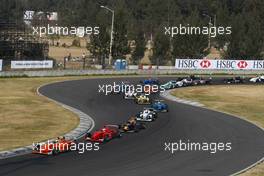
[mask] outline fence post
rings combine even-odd
[[[66,57],[64,57],[63,68],[64,69],[66,69]]]
[[[83,69],[85,69],[86,62],[86,58],[84,56],[83,61]]]

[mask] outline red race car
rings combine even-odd
[[[37,143],[37,144],[33,146],[33,150],[32,153],[38,154],[51,155],[55,155],[64,152],[70,151],[72,149],[70,149],[72,145],[75,145],[75,141],[70,140],[66,140],[65,137],[61,137],[63,138],[58,138],[58,139],[53,141],[49,141],[45,143]]]
[[[85,140],[90,140],[88,141],[95,142],[104,143],[109,141],[114,138],[119,137],[121,137],[121,134],[119,129],[117,125],[107,125],[105,126],[101,129],[96,131],[91,134],[92,133],[88,133],[85,137]]]

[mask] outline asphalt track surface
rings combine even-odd
[[[108,175],[115,176],[150,176],[201,175],[211,175],[215,176],[220,175],[229,175],[245,168],[259,160],[264,156],[264,132],[256,126],[238,118],[221,113],[187,105],[167,101],[170,111],[159,115],[159,117],[155,122],[147,124],[147,129],[138,133],[122,135],[122,138],[113,140],[108,143],[102,145],[99,151],[88,152],[81,154],[74,152],[63,153],[54,157],[50,156],[35,155],[31,154],[23,156],[2,160],[0,160],[0,176],[7,176],[85,176],[89,175],[94,176],[104,176]],[[119,79],[90,79],[88,80],[71,81],[47,85],[40,89],[41,93],[53,99],[78,109],[90,115],[94,120],[96,125],[95,130],[106,124],[119,124],[126,121],[129,117],[141,110],[145,106],[139,105],[135,105],[133,101],[122,99],[122,95],[115,95],[107,96],[98,93],[98,84],[104,84],[111,83]],[[164,142],[178,142],[179,140],[197,142],[232,142],[232,150],[227,152],[219,151],[215,154],[200,151],[179,151],[173,154],[164,150]],[[132,82],[138,82],[139,78],[128,79]]]

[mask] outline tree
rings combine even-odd
[[[106,28],[102,27],[100,29],[101,31],[99,35],[94,35],[94,34],[90,36],[90,42],[91,43],[87,44],[87,48],[94,57],[96,57],[99,62],[103,65],[105,64],[105,59],[109,54],[109,46],[110,38],[108,34],[107,36]]]
[[[145,41],[148,41],[153,35],[157,43],[162,42],[166,43],[161,35],[165,26],[179,26],[179,24],[194,26],[208,26],[208,17],[205,17],[201,14],[206,13],[212,17],[216,14],[217,18],[216,22],[217,26],[232,27],[232,35],[217,35],[217,37],[212,39],[212,44],[220,49],[228,44],[228,48],[224,56],[226,58],[264,58],[261,54],[264,47],[263,44],[264,37],[263,33],[264,29],[264,15],[263,10],[264,6],[264,2],[260,0],[210,0],[200,1],[186,0],[182,1],[178,0],[142,0],[138,1],[120,0],[77,0],[79,1],[65,0],[2,0],[0,8],[0,21],[17,22],[19,25],[23,23],[23,11],[30,10],[48,12],[58,12],[59,20],[55,22],[60,26],[99,26],[101,29],[101,34],[105,32],[108,36],[92,36],[92,42],[95,42],[96,46],[101,46],[103,51],[110,49],[104,45],[109,44],[109,40],[111,25],[111,13],[99,7],[103,5],[115,10],[114,40],[113,53],[114,58],[123,57],[130,52],[128,42],[135,40],[137,44],[136,50],[132,55],[136,62],[143,52],[143,36]],[[167,60],[173,57],[200,57],[207,54],[206,48],[208,44],[207,35],[179,35],[169,39],[171,49],[166,57]],[[139,27],[142,34],[137,33]],[[104,41],[97,41],[102,37]],[[101,16],[101,19],[96,17]]]
[[[132,59],[134,64],[138,64],[141,58],[142,59],[144,56],[146,44],[146,41],[144,35],[144,33],[140,30],[138,30],[136,35],[135,38],[135,47],[136,45],[134,52],[132,54]]]
[[[105,11],[101,11],[97,14],[96,19],[96,21],[98,21],[100,25],[99,28],[100,33],[98,35],[94,35],[94,34],[90,36],[90,42],[87,46],[87,48],[91,53],[91,54],[99,60],[102,65],[106,64],[105,63],[105,58],[108,57],[109,53],[109,47],[110,41],[109,28],[107,22],[107,16],[105,15]]]
[[[125,16],[126,15],[123,9],[119,9],[117,10],[116,11],[115,17],[114,32],[114,36],[113,53],[113,58],[124,58],[126,54],[128,54],[130,51],[128,44],[127,32],[127,28],[126,24],[127,24]]]
[[[173,53],[172,53],[175,58],[182,58],[187,57],[196,58],[200,58],[205,55],[206,55],[208,51],[204,50],[207,48],[208,44],[208,35],[205,35],[201,33],[200,34],[196,33],[198,34],[188,34],[182,35],[178,34],[177,36],[173,38]],[[202,29],[203,26],[207,26],[207,23],[203,22],[197,9],[190,13],[190,15],[183,19],[182,20],[182,24],[186,27],[191,26],[195,27],[199,27]]]
[[[216,21],[216,26],[228,27],[228,26],[232,27],[231,24],[231,20],[232,22],[231,16],[230,16],[228,8],[226,4],[223,4],[219,2],[216,5],[216,14],[215,14],[217,18]],[[223,48],[230,39],[230,35],[217,35],[217,37],[215,39],[216,42],[215,42],[218,48]]]
[[[225,58],[242,59],[259,59],[263,57],[261,53],[263,48],[263,32],[262,28],[261,23],[256,21],[260,21],[259,17],[255,12],[251,12],[250,15],[247,13],[243,12],[242,14],[239,14],[233,17],[232,23],[233,29],[227,51],[225,54]]]
[[[168,57],[170,48],[170,44],[169,37],[164,35],[163,33],[158,33],[154,38],[154,40],[153,55],[151,59],[152,63],[157,65],[157,66],[161,65],[166,64],[169,58]]]

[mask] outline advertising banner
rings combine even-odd
[[[44,17],[48,18],[47,19],[47,20],[52,21],[57,21],[58,19],[58,13],[56,12],[43,12],[39,11],[41,12],[29,11],[25,11],[24,14],[24,20],[30,20],[30,21],[34,19],[35,18],[39,20],[40,20]]]
[[[0,71],[2,71],[2,68],[3,60],[0,60]]]
[[[11,61],[11,69],[33,69],[48,68],[52,68],[53,66],[53,61],[51,60],[45,60],[43,61]]]
[[[264,60],[218,60],[198,59],[176,59],[175,62],[175,68],[178,69],[191,69],[189,70],[198,69],[202,69],[200,70],[206,69],[210,69],[229,70],[264,70]]]

